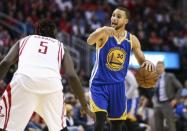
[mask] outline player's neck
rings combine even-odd
[[[121,38],[119,37],[124,37],[126,34],[126,30],[123,28],[121,28],[115,31],[118,33],[116,33],[116,37]]]

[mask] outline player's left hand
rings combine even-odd
[[[96,119],[95,113],[91,112],[89,108],[86,106],[84,107],[82,107],[81,112],[82,113],[84,113],[88,115],[95,121]]]
[[[147,70],[151,72],[155,72],[156,70],[155,65],[151,62],[147,60],[144,62],[143,63],[141,66],[143,69],[144,67],[146,71]]]

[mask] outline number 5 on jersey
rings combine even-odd
[[[46,54],[47,52],[48,47],[47,46],[48,42],[41,41],[40,43],[40,47],[38,51],[39,53]]]

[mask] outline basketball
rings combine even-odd
[[[154,88],[156,85],[156,83],[158,79],[158,73],[156,71],[152,72],[145,70],[145,68],[140,68],[137,70],[137,74],[136,72],[135,76],[140,87],[145,88]]]

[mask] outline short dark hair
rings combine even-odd
[[[127,19],[130,19],[130,11],[126,8],[122,6],[120,6],[115,9],[118,9],[124,11],[126,15]]]
[[[39,21],[38,26],[37,24],[36,32],[38,35],[42,35],[43,36],[55,38],[55,33],[56,27],[54,23],[55,22],[51,22],[53,21],[46,19],[42,19],[44,20]]]

